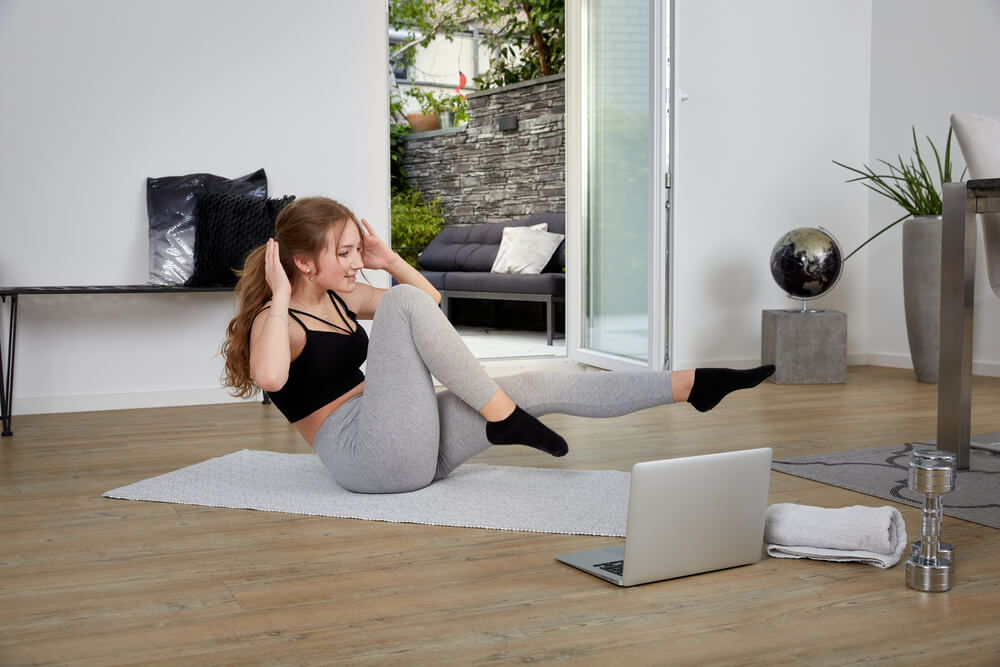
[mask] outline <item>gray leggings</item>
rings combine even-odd
[[[522,409],[535,416],[554,412],[587,417],[612,417],[672,402],[669,372],[524,373],[493,379],[482,368],[442,312],[426,294],[411,285],[397,285],[382,295],[372,326],[364,393],[349,400],[325,421],[315,436],[313,447],[340,486],[351,491],[369,493],[391,493],[417,490],[449,474],[460,464],[491,446],[485,435],[485,419],[477,412],[502,388]],[[435,391],[432,374],[448,389],[441,392]]]

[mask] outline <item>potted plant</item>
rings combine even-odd
[[[920,151],[915,129],[912,128],[913,154],[907,162],[899,155],[895,163],[878,160],[888,171],[879,173],[867,165],[857,168],[835,161],[838,165],[858,175],[846,182],[860,182],[868,188],[898,204],[906,212],[870,237],[845,257],[845,261],[873,240],[897,224],[903,221],[903,287],[908,341],[917,381],[932,383],[938,382],[938,355],[940,320],[941,217],[942,211],[941,184],[952,180],[951,149],[952,132],[949,127],[943,158],[932,140],[926,137],[934,156],[937,173],[936,184]],[[966,175],[964,169],[959,181]]]
[[[440,113],[445,107],[434,93],[417,88],[411,88],[404,93],[418,104],[420,111],[407,114],[406,118],[415,133],[441,129]]]
[[[439,113],[442,128],[455,127],[464,122],[468,122],[467,101],[462,94],[454,94],[443,96],[439,99],[441,110]]]

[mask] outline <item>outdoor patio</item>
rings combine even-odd
[[[499,360],[529,358],[566,357],[565,338],[556,338],[552,346],[546,345],[546,333],[542,331],[509,330],[465,325],[455,327],[465,342],[479,360]]]

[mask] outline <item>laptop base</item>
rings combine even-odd
[[[624,586],[622,575],[617,575],[602,568],[596,567],[598,564],[624,560],[625,545],[589,550],[556,556],[556,560],[591,574],[619,586]]]

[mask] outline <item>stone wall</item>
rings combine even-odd
[[[439,196],[445,210],[446,224],[465,224],[504,221],[535,213],[565,210],[565,82],[563,74],[469,94],[469,122],[462,127],[407,135],[404,164],[409,184],[430,199]],[[509,129],[510,123],[516,119],[516,127]]]

